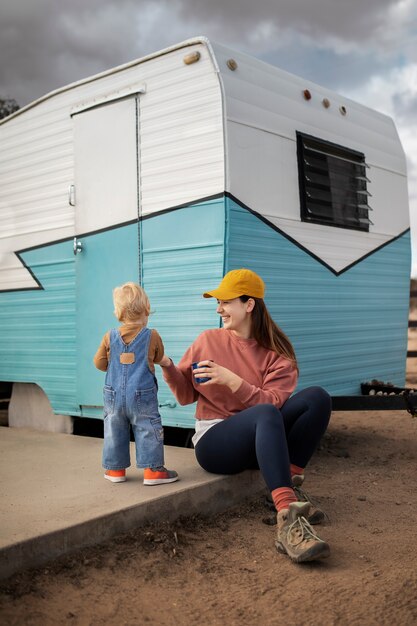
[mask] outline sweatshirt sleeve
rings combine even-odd
[[[170,388],[180,405],[184,405],[191,404],[197,400],[199,395],[192,382],[191,366],[193,359],[194,343],[187,350],[181,359],[177,367],[172,361],[170,366],[162,368],[163,374],[163,378]]]
[[[94,357],[94,364],[96,368],[102,371],[107,371],[110,354],[110,346],[109,331],[104,336],[96,353]]]
[[[243,380],[240,386],[235,393],[235,397],[248,408],[255,405],[263,403],[269,403],[275,405],[278,409],[284,404],[294,391],[297,383],[298,376],[297,371],[293,364],[288,360],[282,357],[278,357],[271,365],[266,372],[263,382],[262,387],[257,387]]]
[[[152,329],[152,334],[150,344],[149,352],[150,352],[149,356],[149,360],[153,363],[159,363],[162,359],[164,355],[164,347],[163,342],[158,332],[154,329]]]

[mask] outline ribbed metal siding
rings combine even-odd
[[[71,248],[71,241],[31,251],[22,255],[25,261],[32,269],[44,287],[44,290],[5,293],[1,294],[0,321],[0,380],[18,382],[30,382],[38,384],[46,393],[55,412],[61,414],[77,414],[76,396],[75,337],[75,283],[74,258]]]
[[[0,179],[1,183],[0,212],[0,290],[36,288],[35,282],[13,253],[17,250],[45,244],[81,233],[76,230],[76,212],[68,203],[68,186],[74,182],[73,112],[90,106],[104,98],[116,98],[127,90],[146,86],[146,93],[140,97],[139,117],[141,182],[140,189],[141,213],[144,214],[222,192],[224,188],[224,158],[221,93],[218,78],[207,48],[203,42],[170,52],[65,89],[42,101],[1,125]],[[76,306],[74,260],[70,243],[63,244],[71,256],[60,258],[63,247],[50,245],[24,255],[24,259],[45,290],[0,293],[2,327],[0,331],[0,380],[34,382],[43,387],[56,412],[76,414],[80,412],[76,388]],[[198,236],[186,243],[178,243],[178,227],[176,223],[168,232],[169,242],[159,260],[167,273],[175,270],[174,260],[179,259],[179,267],[195,265],[197,274],[200,266],[197,260],[200,253],[211,269],[202,269],[202,275],[218,281],[223,272],[223,230],[204,243],[200,252]],[[185,340],[179,342],[173,353],[177,358],[204,325],[205,321],[201,315],[199,324],[189,326]],[[202,57],[197,64],[186,66],[182,56],[198,48]],[[87,406],[83,414],[97,417],[97,410]],[[115,213],[112,224],[128,220]],[[139,217],[136,205],[130,219]],[[102,404],[101,394],[97,394],[96,405]],[[185,314],[175,320],[181,333],[183,329],[178,322]],[[138,266],[135,260],[126,274]],[[181,223],[184,231],[188,233],[188,224]],[[98,214],[96,228],[102,226]],[[21,331],[15,340],[15,327]],[[97,372],[86,377],[92,381]],[[159,248],[156,240],[150,247]],[[89,306],[86,298],[81,306]],[[220,269],[216,275],[216,262]],[[205,237],[204,227],[200,237]]]
[[[224,251],[224,198],[177,210],[145,220],[143,224],[143,285],[150,298],[151,307],[154,312],[149,321],[149,326],[157,329],[163,340],[166,353],[177,363],[188,347],[204,329],[219,327],[219,317],[215,311],[215,303],[202,297],[204,291],[217,285],[223,275]],[[195,405],[171,408],[165,405],[160,410],[164,425],[194,427]],[[159,382],[159,400],[162,404],[175,402],[173,395],[162,378],[160,369],[157,365],[156,371]]]
[[[222,107],[220,85],[207,49],[202,46],[196,46],[201,55],[199,62],[186,67],[183,62],[184,50],[180,50],[155,60],[142,70],[150,75],[145,77],[148,91],[140,100],[140,157],[142,210],[144,214],[173,206],[177,206],[198,198],[210,196],[224,191],[224,160]]]
[[[67,200],[67,190],[72,178],[73,159],[72,154],[72,133],[70,117],[52,110],[44,114],[28,112],[27,116],[23,115],[1,126],[0,177],[0,249],[3,254],[3,262],[0,268],[0,289],[12,289],[35,286],[30,276],[13,255],[14,251],[42,242],[62,238],[71,234],[74,229],[74,213]]]
[[[310,256],[250,213],[228,200],[230,223],[227,269],[245,266],[257,271],[267,284],[266,302],[275,320],[289,336],[295,347],[300,369],[299,389],[314,384],[322,384],[332,395],[360,394],[360,382],[375,378],[403,385],[405,378],[409,289],[410,245],[408,233],[365,259],[340,276],[336,276]]]
[[[232,52],[223,46],[213,43],[213,47],[225,87],[227,116],[229,120],[237,122],[293,139],[295,127],[299,131],[317,135],[318,129],[322,138],[340,145],[346,145],[367,154],[367,159],[372,165],[406,174],[406,161],[393,121],[385,115],[348,99],[321,86],[250,56],[234,51],[233,56],[238,63],[239,71],[230,72],[226,62]],[[303,98],[302,93],[305,88],[310,90],[313,97],[308,101]],[[345,106],[348,112],[347,116],[340,116],[339,106]],[[328,98],[332,106],[325,108],[322,103],[323,98]]]
[[[104,372],[97,370],[93,364],[93,358],[104,335],[108,330],[119,325],[118,321],[114,314],[114,308],[112,292],[115,287],[129,281],[138,282],[139,275],[138,266],[138,224],[132,224],[98,233],[82,238],[83,251],[76,256],[77,288],[77,335],[76,339],[77,359],[77,404],[81,405],[82,416],[103,417],[102,409],[97,416],[96,406],[102,406],[103,398]]]
[[[406,160],[396,129],[391,119],[380,113],[346,99],[336,93],[241,53],[232,54],[238,65],[238,71],[232,72],[226,67],[231,51],[213,43],[224,86],[226,118],[228,180],[225,189],[247,206],[275,223],[280,229],[323,260],[338,273],[360,258],[409,228]],[[367,162],[371,167],[368,171],[368,190],[372,195],[370,206],[374,209],[369,217],[373,223],[368,234],[350,230],[351,246],[345,246],[345,229],[300,222],[300,199],[297,160],[296,131],[301,132],[364,154]],[[307,88],[313,96],[308,101],[303,98],[303,92]],[[332,104],[327,108],[322,106],[324,97]],[[347,115],[340,115],[340,106],[346,107]]]
[[[146,213],[167,208],[219,193],[224,190],[224,159],[222,105],[219,81],[205,43],[197,43],[126,67],[119,67],[112,72],[64,89],[0,125],[1,148],[0,157],[0,256],[8,260],[0,266],[0,290],[35,287],[32,278],[13,256],[14,251],[75,235],[76,227],[76,211],[68,203],[68,188],[74,181],[74,152],[72,112],[93,106],[104,98],[114,99],[129,90],[146,87],[146,93],[140,96],[139,120],[141,179],[141,211]],[[183,56],[197,49],[202,54],[199,62],[189,66],[184,64]],[[137,218],[135,206],[133,214],[122,218],[115,214],[111,225]],[[98,213],[96,229],[110,224],[101,224]]]

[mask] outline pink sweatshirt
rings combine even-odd
[[[270,403],[280,408],[294,391],[297,381],[297,370],[288,359],[260,346],[255,339],[240,339],[231,331],[222,328],[204,331],[187,350],[177,366],[173,364],[162,368],[164,378],[181,406],[197,401],[196,418],[202,420],[224,418],[260,403]],[[243,379],[239,388],[234,392],[224,385],[208,385],[195,383],[192,374],[191,363],[211,359],[216,363],[229,369]]]

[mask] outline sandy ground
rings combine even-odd
[[[120,537],[115,541],[68,556],[41,569],[14,576],[0,585],[0,622],[5,625],[23,625],[56,626],[61,624],[134,626],[211,625],[241,626],[268,625],[415,625],[417,621],[417,544],[416,537],[417,503],[416,496],[417,422],[404,411],[383,413],[335,413],[321,447],[312,460],[305,486],[312,497],[329,514],[330,521],[316,530],[331,544],[331,558],[319,563],[296,565],[274,549],[275,526],[268,524],[272,515],[265,505],[263,496],[215,518],[194,517],[168,524],[163,521]]]

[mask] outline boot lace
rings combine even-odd
[[[298,516],[289,526],[287,530],[287,538],[288,542],[295,546],[300,545],[303,541],[307,541],[312,540],[322,541],[314,532],[312,527],[304,516]],[[294,539],[290,538],[293,534]]]

